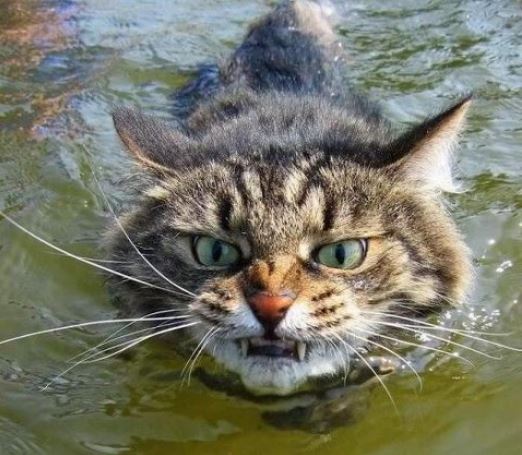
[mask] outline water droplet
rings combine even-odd
[[[496,272],[498,273],[502,273],[507,269],[511,268],[513,265],[512,261],[511,260],[507,260],[505,261],[504,261],[497,267]]]

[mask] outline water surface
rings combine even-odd
[[[418,393],[413,374],[400,374],[387,381],[401,415],[397,416],[383,390],[372,388],[361,417],[334,430],[320,434],[268,425],[257,404],[213,391],[196,380],[180,388],[179,374],[184,362],[162,343],[148,343],[128,356],[76,368],[42,392],[41,388],[69,365],[68,359],[101,341],[111,329],[90,329],[30,339],[0,347],[0,454],[194,454],[307,453],[385,455],[401,453],[518,454],[522,445],[522,354],[507,351],[496,361],[459,350],[476,365],[472,369],[456,360],[429,357],[423,371],[424,389]],[[150,112],[168,116],[170,94],[191,76],[196,65],[225,55],[239,42],[249,21],[269,9],[268,2],[229,0],[198,1],[0,0],[0,206],[24,225],[67,250],[89,257],[102,257],[98,242],[110,217],[90,170],[91,162],[113,204],[124,203],[133,169],[117,140],[110,119],[111,108],[119,104],[138,105]],[[462,185],[468,191],[451,199],[451,206],[473,252],[477,269],[476,285],[469,306],[447,315],[466,328],[515,333],[503,341],[522,346],[521,326],[522,228],[522,99],[522,22],[518,0],[392,1],[365,0],[339,3],[338,31],[349,56],[353,85],[372,94],[399,124],[406,124],[436,110],[460,94],[474,91],[476,98],[458,156]],[[56,254],[0,220],[0,339],[64,324],[105,318],[115,315],[101,277],[95,270]],[[499,354],[479,343],[459,339],[462,344]]]

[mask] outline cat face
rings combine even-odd
[[[456,109],[440,119],[439,126],[420,138],[410,132],[402,144],[416,137],[407,154],[382,166],[369,166],[315,149],[285,157],[284,162],[262,155],[232,155],[218,161],[209,160],[178,170],[157,158],[161,143],[144,148],[146,134],[141,128],[138,136],[124,125],[143,123],[144,117],[116,119],[117,128],[132,153],[157,176],[156,184],[146,194],[139,208],[125,219],[124,228],[140,250],[145,251],[156,268],[195,295],[186,299],[119,285],[123,298],[144,314],[154,310],[151,301],[163,308],[178,307],[198,323],[189,329],[197,345],[230,370],[238,374],[246,387],[254,393],[285,395],[307,387],[316,379],[349,372],[351,360],[361,358],[360,348],[372,349],[371,341],[392,330],[386,324],[388,313],[418,316],[462,300],[468,283],[469,267],[467,249],[437,197],[433,178],[447,184],[447,143],[458,129],[453,123],[464,113]],[[138,255],[120,232],[114,232],[112,242],[113,257],[124,260],[124,274],[147,278],[148,283],[166,284]],[[175,139],[161,136],[162,143]]]

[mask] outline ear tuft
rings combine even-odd
[[[188,146],[189,140],[183,133],[175,130],[166,122],[144,114],[134,108],[118,108],[113,113],[113,120],[117,133],[131,155],[144,167],[155,172],[168,173],[174,171],[177,156]]]
[[[403,178],[419,182],[424,187],[435,191],[456,192],[452,177],[452,153],[457,143],[459,134],[463,129],[466,115],[471,103],[471,96],[467,96],[441,113],[428,119],[421,124],[414,127],[391,144],[390,153],[398,158],[393,165],[401,173]]]

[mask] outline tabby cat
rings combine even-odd
[[[398,318],[420,318],[463,301],[470,281],[470,254],[442,202],[441,192],[454,190],[451,174],[451,154],[470,102],[469,97],[398,135],[375,105],[348,87],[343,78],[348,72],[331,24],[333,10],[326,4],[299,0],[282,3],[251,27],[241,45],[220,65],[202,67],[196,78],[177,94],[174,102],[175,122],[167,122],[130,109],[118,109],[114,114],[115,128],[128,151],[149,178],[141,200],[109,235],[110,255],[119,272],[151,283],[158,288],[144,287],[132,281],[113,281],[118,300],[131,314],[158,314],[175,312],[190,321],[183,337],[193,342],[194,356],[204,351],[237,377],[248,391],[260,395],[287,395],[311,388],[319,379],[322,385],[351,370],[354,360],[370,365],[367,357],[378,343],[385,346]]]

